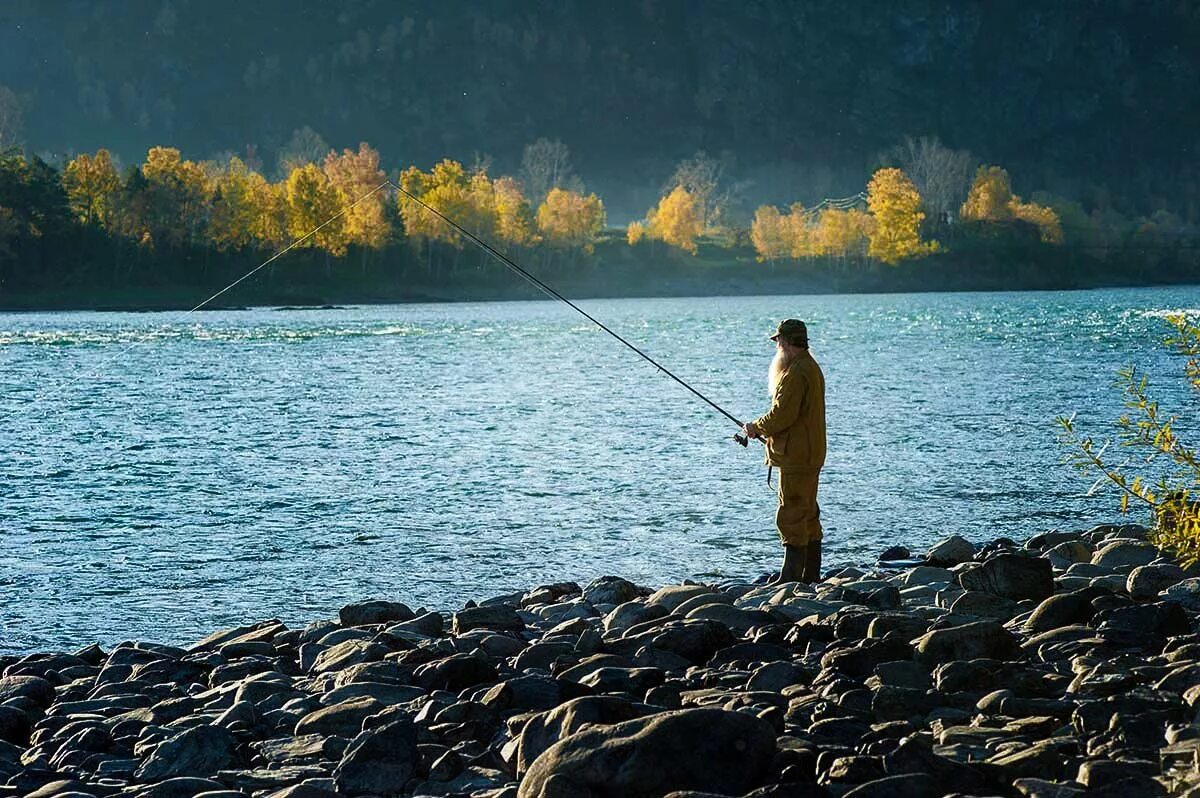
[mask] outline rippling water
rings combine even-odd
[[[329,614],[346,602],[376,596],[441,608],[542,582],[617,573],[649,585],[689,577],[753,576],[774,564],[779,552],[760,452],[731,444],[732,425],[560,304],[527,302],[168,314],[66,313],[0,315],[0,651],[75,646],[133,638],[185,642],[223,625],[276,616],[294,624]],[[765,335],[781,316],[806,318],[827,378],[830,453],[820,494],[830,561],[866,561],[895,541],[918,547],[953,531],[975,538],[1094,523],[1111,517],[1112,501],[1083,497],[1087,485],[1061,464],[1053,417],[1073,410],[1099,433],[1120,410],[1112,372],[1131,359],[1164,376],[1183,365],[1159,346],[1167,311],[1200,307],[1200,288],[1053,293],[602,300],[581,303],[736,415],[751,417],[766,409],[765,371],[773,350]],[[1181,379],[1162,380],[1163,404],[1192,408]]]

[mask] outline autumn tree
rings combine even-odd
[[[1011,206],[1013,198],[1010,179],[1006,170],[997,166],[980,166],[977,171],[966,200],[961,207],[960,215],[963,220],[997,222],[1010,221],[1013,217]]]
[[[1058,214],[1050,207],[1024,201],[1012,192],[1011,181],[1007,171],[997,166],[981,166],[977,171],[976,176],[961,210],[961,216],[964,220],[984,223],[1004,223],[1021,222],[1037,228],[1042,243],[1061,244],[1063,240],[1062,226]]]
[[[1057,245],[1063,243],[1063,232],[1061,223],[1054,209],[1031,202],[1022,202],[1020,197],[1014,196],[1010,202],[1010,209],[1014,218],[1038,228],[1040,240],[1044,243]]]
[[[791,247],[788,226],[785,216],[774,206],[764,205],[757,208],[750,230],[751,240],[756,252],[758,261],[773,261],[790,256]]]
[[[412,242],[441,241],[462,250],[465,242],[460,233],[436,215],[412,199],[411,195],[475,235],[489,238],[495,235],[497,218],[494,192],[486,173],[480,172],[468,175],[461,163],[447,159],[434,166],[430,172],[422,172],[418,167],[411,167],[400,174],[400,185],[403,190],[397,200],[406,235]]]
[[[530,244],[534,236],[534,217],[532,209],[522,190],[519,182],[511,177],[500,177],[492,183],[496,219],[495,228],[497,238],[503,242],[523,246]]]
[[[924,201],[926,210],[938,221],[945,220],[962,205],[971,183],[971,171],[976,162],[974,157],[966,150],[955,150],[945,147],[937,137],[923,137],[917,138],[908,137],[892,152],[895,162],[912,181]]]
[[[605,220],[605,213],[602,201],[594,194],[587,195],[554,187],[549,191],[544,202],[539,206],[536,217],[538,228],[547,243],[553,246],[567,248],[580,248],[589,253],[593,252],[595,239],[603,228]]]
[[[838,258],[860,256],[866,253],[871,227],[871,218],[864,212],[856,208],[845,209],[825,208],[820,212],[813,233],[815,248],[819,254]]]
[[[785,233],[787,237],[790,258],[797,259],[816,256],[820,254],[816,231],[813,221],[814,213],[805,209],[801,203],[793,203],[787,215],[783,218]]]
[[[899,168],[884,168],[875,172],[868,186],[867,204],[873,220],[869,234],[868,255],[893,265],[904,259],[929,253],[937,249],[937,242],[922,242],[920,238],[920,225],[925,216],[922,210],[922,198],[913,183]]]
[[[641,221],[633,221],[627,227],[626,237],[627,243],[631,246],[635,246],[647,237],[647,228],[645,223]]]
[[[386,175],[379,167],[379,153],[363,141],[356,152],[346,148],[340,155],[332,151],[325,156],[323,170],[331,183],[339,192],[345,203],[344,233],[347,243],[366,248],[378,249],[383,246],[391,230],[386,209],[386,197],[380,186],[386,181]]]
[[[650,237],[693,254],[697,252],[696,240],[704,230],[704,222],[702,209],[695,196],[682,186],[677,185],[671,192],[662,198],[659,203],[648,215],[647,231]]]
[[[294,240],[309,236],[297,246],[321,248],[331,255],[338,257],[345,254],[347,242],[345,218],[341,213],[345,206],[344,196],[323,171],[314,164],[309,163],[292,170],[286,182],[287,220],[288,233]]]
[[[108,149],[99,149],[94,155],[82,154],[71,160],[64,170],[62,180],[73,215],[86,226],[95,223],[108,227],[111,223],[117,194],[121,187],[121,180]]]
[[[692,156],[678,163],[674,172],[662,189],[670,193],[675,187],[681,187],[692,197],[702,224],[702,233],[713,229],[720,223],[730,199],[730,191],[725,187],[724,164],[703,151],[699,151]]]
[[[249,170],[239,158],[231,157],[222,172],[216,176],[211,215],[208,227],[209,238],[218,250],[238,250],[255,244],[268,245],[277,243],[280,237],[278,220],[279,210],[275,192],[263,192],[267,182],[258,174]]]
[[[183,160],[177,148],[153,147],[149,151],[140,171],[146,182],[141,188],[145,195],[140,204],[142,217],[147,231],[155,242],[177,245],[197,239],[207,221],[208,205],[211,195],[211,185],[203,167],[195,162]]]
[[[751,228],[751,240],[755,247],[758,261],[784,258],[797,259],[822,255],[816,228],[813,224],[813,214],[800,203],[794,203],[785,214],[772,206],[763,206],[757,209]]]

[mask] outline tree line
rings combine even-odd
[[[1038,195],[1028,201],[1014,193],[1008,172],[996,165],[975,166],[968,153],[948,149],[935,139],[909,139],[888,157],[894,163],[877,168],[860,195],[807,208],[799,201],[784,209],[763,205],[750,216],[739,209],[739,188],[728,180],[719,161],[701,153],[680,163],[653,208],[623,228],[608,228],[604,202],[573,175],[566,146],[543,138],[527,147],[520,175],[491,176],[486,159],[469,167],[447,158],[426,171],[412,165],[391,176],[381,167],[379,152],[367,144],[338,152],[298,130],[273,181],[238,157],[192,162],[173,147],[152,147],[142,162],[121,170],[108,150],[74,156],[61,169],[12,148],[0,155],[0,280],[10,288],[39,283],[29,270],[37,266],[45,277],[72,267],[49,241],[70,241],[75,256],[104,252],[112,266],[109,283],[135,282],[137,265],[183,255],[189,264],[200,256],[201,272],[223,256],[255,257],[291,246],[323,259],[326,268],[354,253],[363,264],[385,251],[406,246],[411,260],[456,263],[466,243],[457,231],[422,206],[427,205],[502,249],[522,248],[577,258],[593,253],[598,243],[656,247],[650,254],[697,254],[702,246],[750,253],[760,262],[823,260],[846,264],[898,264],[954,250],[1081,246],[1103,252],[1124,242],[1152,249],[1177,247],[1195,231],[1164,211],[1141,220],[1113,220],[1062,199]],[[161,283],[182,275],[151,275]]]

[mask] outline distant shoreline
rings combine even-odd
[[[794,263],[697,265],[672,260],[649,269],[643,264],[621,263],[608,268],[590,263],[582,267],[530,270],[570,299],[679,298],[685,297],[820,295],[982,292],[1026,292],[1200,285],[1200,270],[1181,265],[1148,276],[1113,267],[1107,270],[1049,269],[1039,263],[1002,267],[991,262],[971,269],[956,259],[940,258],[925,262],[838,274],[830,265],[819,269]],[[316,308],[349,305],[523,301],[545,298],[544,294],[498,265],[494,268],[418,282],[408,274],[335,274],[325,285],[313,280],[290,285],[271,282],[241,286],[203,309],[232,310],[260,307]],[[86,287],[10,292],[0,286],[0,313],[72,311],[117,312],[187,311],[234,279],[222,280],[202,285]]]

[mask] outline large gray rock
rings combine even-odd
[[[1048,560],[1042,558],[1015,554],[1001,554],[991,558],[978,567],[961,572],[957,579],[964,589],[985,592],[1017,601],[1031,599],[1039,601],[1054,593],[1053,570]]]
[[[385,708],[384,704],[369,697],[363,697],[352,700],[348,700],[320,709],[305,716],[296,724],[295,734],[299,736],[312,734],[353,738],[362,730],[364,720],[371,715],[377,714]]]
[[[474,629],[483,629],[509,631],[516,631],[525,628],[524,622],[513,608],[505,605],[495,605],[491,606],[481,606],[462,610],[454,614],[452,618],[452,634],[459,635]]]
[[[1147,565],[1154,561],[1160,554],[1159,549],[1152,544],[1139,541],[1119,539],[1106,544],[1096,551],[1091,560],[1093,565],[1111,569],[1134,568],[1138,566]]]
[[[972,560],[976,551],[975,546],[960,535],[953,535],[935,544],[926,554],[926,558],[929,563],[936,566],[952,566]]]
[[[55,700],[55,693],[53,685],[45,679],[37,676],[19,676],[0,677],[0,703],[19,697],[29,698],[35,705],[46,708]]]
[[[1096,612],[1091,603],[1100,591],[1086,588],[1082,590],[1050,596],[1042,601],[1026,620],[1025,631],[1032,635],[1075,624],[1086,623]]]
[[[411,621],[415,616],[412,610],[402,603],[376,600],[353,603],[342,608],[339,612],[339,621],[344,626],[356,626]]]
[[[362,732],[351,741],[333,775],[338,794],[388,796],[402,794],[406,783],[413,774],[418,758],[416,727],[410,719],[398,719],[380,727]]]
[[[1066,570],[1072,565],[1078,563],[1090,563],[1095,549],[1087,542],[1080,540],[1070,540],[1061,543],[1047,550],[1044,555],[1055,569]]]
[[[156,747],[137,770],[136,777],[139,782],[154,782],[182,776],[205,777],[230,768],[237,762],[237,742],[233,734],[225,729],[209,725],[188,729],[164,741]]]
[[[932,776],[922,773],[913,773],[889,776],[861,784],[844,794],[843,798],[940,798],[944,792]]]
[[[1195,614],[1200,614],[1200,578],[1189,578],[1167,588],[1160,593],[1160,597],[1174,601],[1181,605],[1186,610]]]
[[[357,664],[382,660],[388,652],[387,648],[370,640],[358,639],[350,639],[339,643],[321,652],[313,662],[311,670],[316,673],[339,671]]]
[[[1184,577],[1184,570],[1174,563],[1160,563],[1135,567],[1130,573],[1126,582],[1126,590],[1134,600],[1146,600],[1155,598],[1162,591],[1181,581]]]
[[[652,593],[647,600],[648,606],[660,606],[670,612],[674,610],[688,600],[701,595],[714,592],[713,588],[703,585],[668,585]]]
[[[932,667],[938,664],[958,660],[987,659],[1007,659],[1018,655],[1020,650],[1017,640],[1005,627],[994,621],[987,620],[931,631],[914,641],[917,660],[927,667]]]
[[[687,709],[661,713],[609,726],[584,730],[555,743],[534,761],[519,788],[519,798],[558,798],[565,795],[580,798],[649,798],[678,790],[705,790],[723,794],[741,794],[755,785],[766,774],[775,752],[775,732],[768,722],[748,714],[714,709]]]
[[[592,605],[606,604],[611,605],[618,605],[642,596],[642,591],[634,584],[622,578],[615,576],[602,576],[589,583],[583,590],[583,598]]]
[[[1010,619],[1017,613],[1016,604],[1014,600],[993,593],[967,590],[960,595],[952,603],[950,611],[955,614],[969,615],[1003,621]]]
[[[523,727],[519,739],[517,757],[518,775],[524,774],[536,758],[558,741],[573,734],[587,726],[600,725],[610,725],[642,717],[653,712],[650,707],[613,696],[587,696],[568,701],[551,710],[534,715]]]
[[[667,613],[666,608],[659,606],[648,606],[642,602],[631,600],[620,604],[611,611],[604,619],[603,624],[605,631],[616,633],[625,631],[640,623],[664,617]]]

